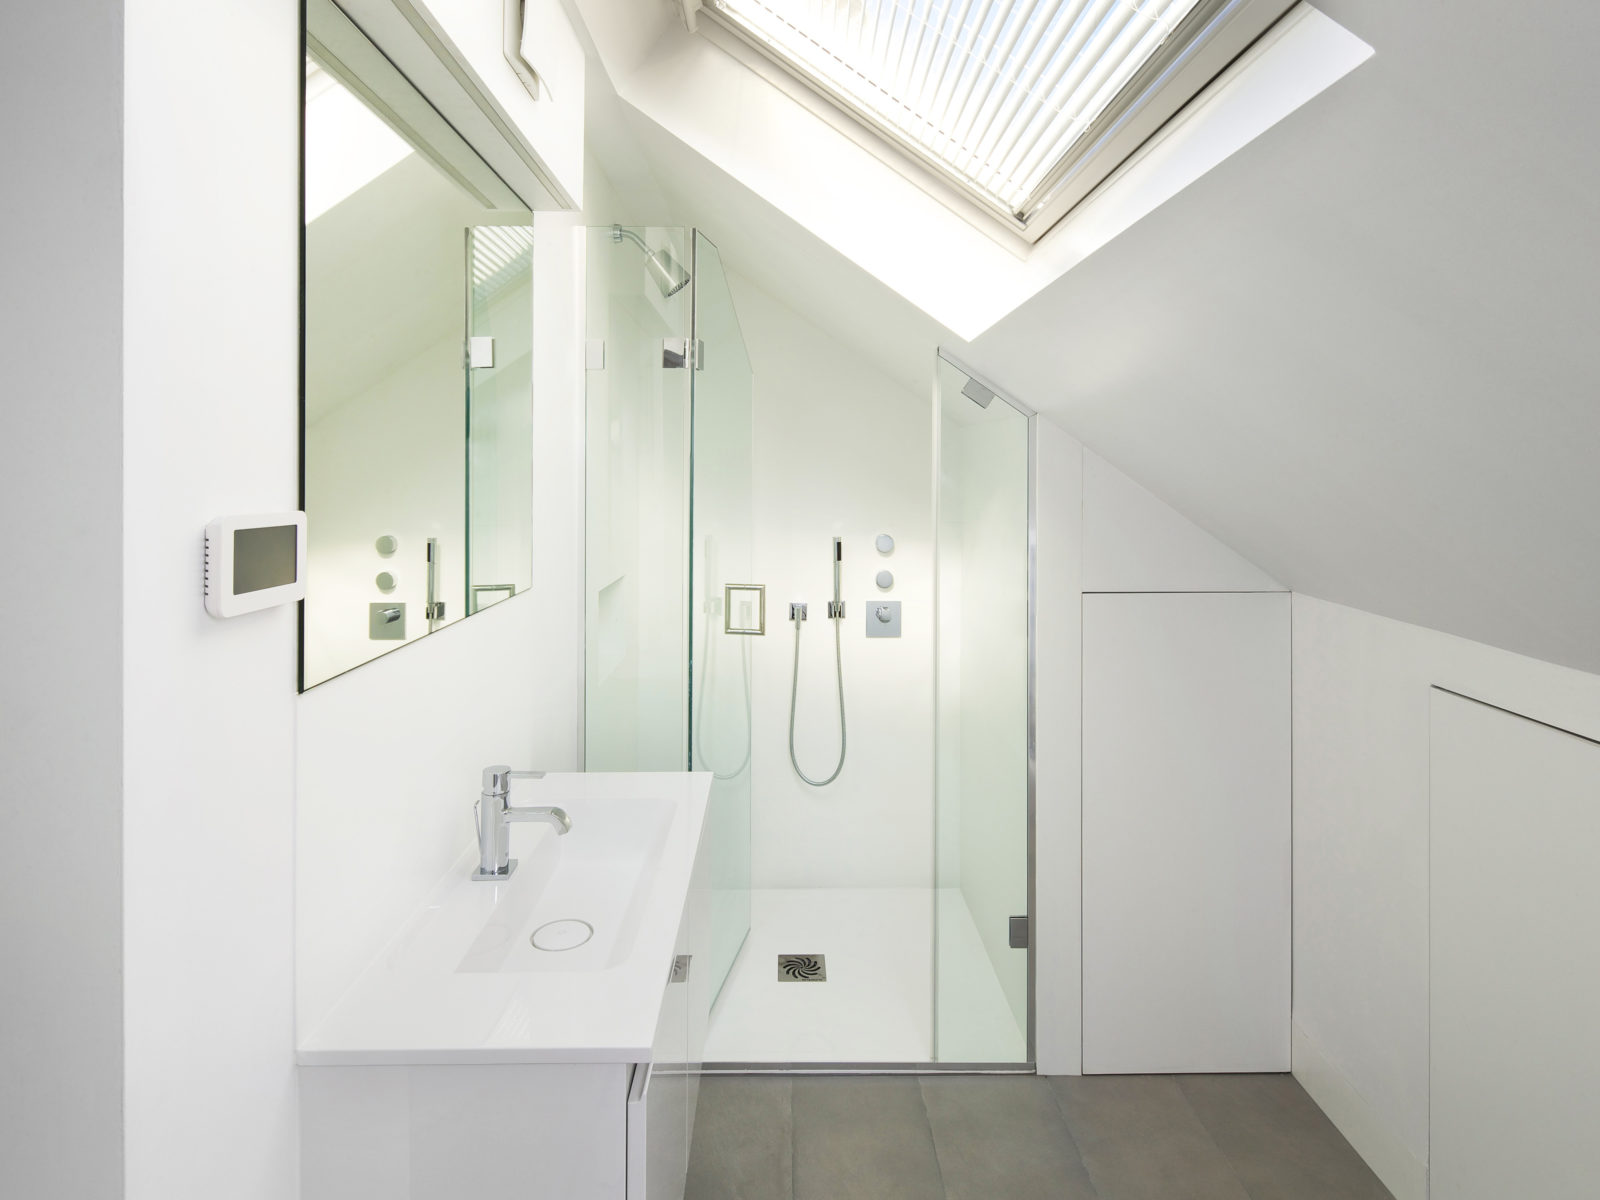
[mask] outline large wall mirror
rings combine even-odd
[[[491,606],[531,587],[532,335],[532,233],[530,208],[336,5],[326,0],[309,0],[306,25],[303,464],[303,501],[308,527],[307,588],[300,639],[302,691]]]

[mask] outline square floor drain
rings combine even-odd
[[[825,956],[821,954],[779,954],[778,959],[778,981],[783,982],[787,981],[802,982],[826,982]]]

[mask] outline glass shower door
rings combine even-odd
[[[752,744],[753,632],[762,622],[763,593],[739,585],[752,585],[752,531],[753,374],[719,253],[709,238],[693,232],[693,304],[690,543],[691,768],[713,776],[705,835],[709,869],[711,988],[714,997],[725,981],[750,928],[750,835]]]
[[[1025,933],[1030,907],[1029,633],[1030,609],[1029,417],[941,356],[936,362],[939,402],[936,636],[935,893],[935,1060],[950,1063],[1023,1063],[1029,1058],[1029,955]],[[1013,938],[1013,917],[1023,920]]]

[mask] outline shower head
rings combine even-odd
[[[618,244],[626,238],[636,244],[645,255],[647,271],[664,297],[670,297],[685,288],[691,280],[691,274],[674,260],[665,248],[653,252],[638,234],[615,223],[612,228],[612,241]]]

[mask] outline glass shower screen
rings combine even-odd
[[[935,825],[935,915],[934,1058],[941,1063],[1019,1063],[1029,1061],[1029,958],[1025,933],[1030,907],[1030,510],[1030,417],[941,356],[937,360],[938,454]],[[1013,938],[1013,918],[1023,918]]]
[[[698,231],[675,228],[606,228],[588,230],[585,750],[585,768],[594,771],[706,771],[713,775],[705,835],[710,925],[708,977],[713,994],[721,988],[750,927],[751,636],[730,631],[724,606],[727,587],[752,583],[752,371],[717,248]],[[688,264],[689,284],[682,285],[681,264]]]

